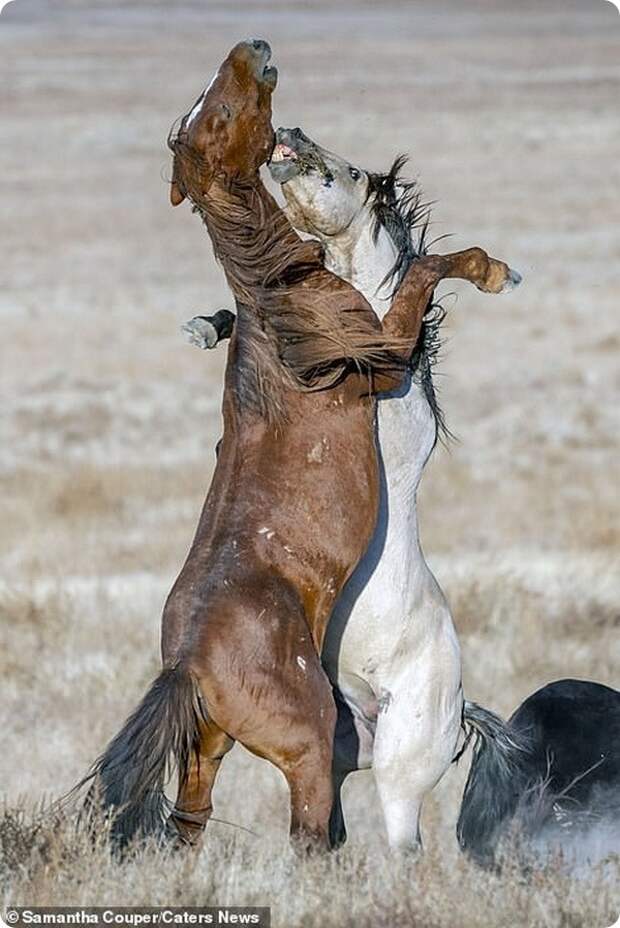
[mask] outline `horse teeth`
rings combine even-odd
[[[296,155],[294,151],[289,147],[281,143],[279,143],[275,148],[272,157],[271,161],[280,161],[288,159],[296,159]]]

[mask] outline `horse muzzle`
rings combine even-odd
[[[281,184],[285,183],[300,174],[307,173],[316,166],[317,158],[317,146],[298,128],[289,128],[279,127],[275,135],[275,146],[268,165],[273,180]]]
[[[272,51],[269,43],[261,39],[251,39],[246,43],[255,59],[256,63],[256,77],[268,86],[272,91],[276,87],[278,76],[278,72],[275,66],[270,65]]]

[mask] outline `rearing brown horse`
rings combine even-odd
[[[431,294],[441,277],[463,277],[487,292],[500,292],[510,270],[478,249],[421,259],[409,271],[382,325],[364,299],[351,286],[324,269],[317,246],[301,240],[260,181],[258,171],[272,151],[271,96],[277,77],[266,41],[255,40],[236,44],[170,143],[174,156],[171,198],[175,206],[188,196],[204,220],[237,302],[237,322],[228,357],[223,404],[223,438],[213,479],[188,558],[167,600],[162,621],[163,670],[91,772],[104,805],[117,811],[113,833],[122,844],[134,836],[161,833],[166,811],[164,788],[169,761],[176,764],[179,776],[178,799],[166,826],[170,834],[195,843],[210,816],[212,788],[221,760],[236,740],[283,771],[291,791],[291,834],[328,846],[332,791],[331,762],[336,714],[331,688],[318,656],[333,604],[368,545],[378,512],[379,477],[375,435],[375,392],[397,386],[404,375]]]

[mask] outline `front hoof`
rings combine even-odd
[[[517,287],[521,283],[522,277],[518,272],[512,269],[505,263],[489,257],[486,272],[483,280],[477,284],[478,288],[484,292],[495,294],[499,294],[509,292]]]
[[[185,333],[190,343],[204,350],[214,348],[217,344],[219,340],[219,334],[215,325],[211,322],[209,317],[205,317],[197,316],[192,319],[181,326],[181,330]]]
[[[508,272],[508,277],[502,288],[501,292],[504,293],[510,292],[518,287],[521,283],[523,279],[522,275],[517,271],[509,267]]]

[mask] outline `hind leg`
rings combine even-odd
[[[276,574],[266,571],[236,587],[232,582],[219,599],[216,594],[210,601],[209,621],[199,635],[195,633],[198,646],[192,655],[192,672],[198,680],[202,696],[210,718],[217,728],[258,756],[272,762],[284,774],[290,789],[291,835],[297,843],[329,847],[329,821],[333,797],[331,772],[336,711],[330,683],[321,665],[305,615],[296,592],[284,585]]]
[[[192,755],[188,765],[188,772],[183,782],[179,783],[176,802],[167,824],[167,831],[171,838],[184,844],[194,846],[199,843],[207,823],[212,813],[211,795],[222,758],[233,747],[234,741],[210,721],[202,726],[200,752]]]
[[[378,723],[374,775],[383,812],[390,847],[405,850],[417,850],[421,848],[420,818],[424,799],[446,770],[452,756],[452,749],[444,749],[424,724],[418,732],[410,730],[416,720],[410,713],[401,715],[396,707]],[[451,746],[456,743],[456,738],[449,738]]]
[[[337,710],[337,721],[334,741],[333,764],[333,785],[334,797],[330,823],[330,840],[333,848],[340,848],[347,841],[347,833],[341,797],[341,790],[348,775],[357,770],[370,769],[372,765],[374,726],[358,711],[351,692],[346,696],[336,687],[334,693]]]
[[[291,706],[291,692],[273,693],[272,729],[268,734],[263,732],[258,740],[255,735],[243,735],[238,739],[251,752],[273,763],[285,776],[290,792],[290,834],[293,845],[300,851],[332,848],[329,825],[334,795],[332,781],[332,748],[335,713],[329,685],[326,679],[323,693],[317,694],[316,688],[298,701],[295,720],[283,712],[277,703],[286,699]]]
[[[282,656],[276,672],[271,661],[263,673],[255,664],[252,677],[247,674],[228,679],[228,687],[211,688],[208,677],[201,684],[210,712],[220,726],[252,753],[273,763],[285,775],[290,791],[290,835],[298,847],[330,848],[329,823],[333,799],[332,774],[332,757],[336,712],[330,684],[321,666],[306,628],[292,652]]]
[[[347,837],[346,825],[342,803],[341,793],[342,787],[349,771],[333,770],[333,802],[329,824],[329,833],[330,845],[332,849],[338,849],[346,843]]]
[[[383,811],[390,846],[394,848],[416,850],[421,848],[420,817],[424,800],[448,768],[454,755],[460,730],[462,703],[462,693],[460,685],[460,668],[455,664],[455,674],[439,681],[430,668],[428,673],[409,674],[396,681],[386,694],[377,722],[373,766],[374,774]]]
[[[334,798],[334,791],[332,778],[334,733],[336,724],[336,710],[331,687],[314,649],[310,646],[297,657],[295,670],[281,692],[277,686],[273,694],[277,715],[265,744],[261,746],[260,753],[279,767],[289,784],[291,805],[290,834],[293,843],[298,850],[329,849],[333,846],[330,834],[330,820]]]
[[[292,764],[286,763],[279,765],[289,784],[291,804],[290,835],[295,848],[303,852],[317,849],[329,850],[332,846],[329,824],[334,796],[331,775],[331,745],[327,739],[323,744],[309,745],[296,762]]]

